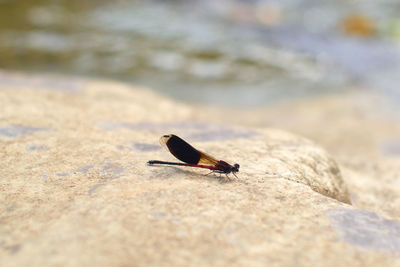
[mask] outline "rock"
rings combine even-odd
[[[273,127],[283,129],[305,137],[314,141],[329,151],[339,165],[345,182],[350,193],[352,205],[358,208],[371,210],[394,219],[400,220],[399,183],[400,179],[400,111],[395,98],[387,99],[369,90],[354,90],[337,94],[333,94],[295,101],[278,103],[269,107],[245,111],[239,111],[227,109],[209,109],[198,114],[197,119],[211,118],[216,122],[223,120],[227,123],[237,122],[243,125],[253,128]]]
[[[0,208],[0,266],[39,266],[66,265],[70,266],[151,265],[175,266],[232,264],[241,266],[270,264],[279,265],[332,265],[390,266],[398,261],[393,253],[398,253],[400,240],[399,224],[395,221],[371,211],[363,211],[349,205],[349,196],[338,167],[326,152],[307,139],[280,130],[264,128],[245,128],[195,120],[198,109],[177,103],[144,89],[111,82],[83,80],[65,78],[2,73],[0,77],[0,173],[1,181]],[[239,178],[230,180],[214,175],[205,176],[207,171],[193,168],[163,167],[150,167],[145,164],[149,159],[176,160],[158,145],[159,136],[174,132],[198,148],[227,162],[240,164]],[[60,83],[65,90],[57,90]]]

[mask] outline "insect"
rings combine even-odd
[[[237,177],[235,173],[239,171],[240,164],[231,165],[224,161],[215,159],[215,158],[207,154],[196,149],[179,137],[170,133],[169,135],[163,135],[160,139],[160,143],[164,146],[178,159],[186,163],[173,162],[169,162],[156,160],[151,160],[147,162],[147,165],[173,165],[203,168],[211,170],[210,174],[211,173],[216,173],[225,174],[229,179],[228,174],[232,173],[236,177]]]

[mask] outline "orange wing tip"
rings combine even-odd
[[[166,147],[166,144],[171,137],[174,135],[170,134],[168,135],[164,135],[160,137],[159,141],[162,146]]]

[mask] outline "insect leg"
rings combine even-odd
[[[208,175],[215,172],[215,170],[210,171],[209,173],[205,174],[205,176],[209,176]]]

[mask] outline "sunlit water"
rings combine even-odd
[[[52,72],[111,78],[148,86],[180,100],[200,103],[248,106],[264,105],[282,99],[311,96],[328,92],[344,91],[351,87],[358,86],[372,89],[400,100],[397,87],[400,80],[400,49],[395,37],[385,31],[390,23],[397,25],[400,12],[400,3],[394,0],[376,1],[322,1],[291,0],[281,1],[236,1],[230,0],[210,1],[23,1],[1,0],[0,5],[0,68],[38,72]],[[376,21],[376,34],[366,37],[351,37],[340,30],[340,22],[346,15],[353,14],[362,14]]]

